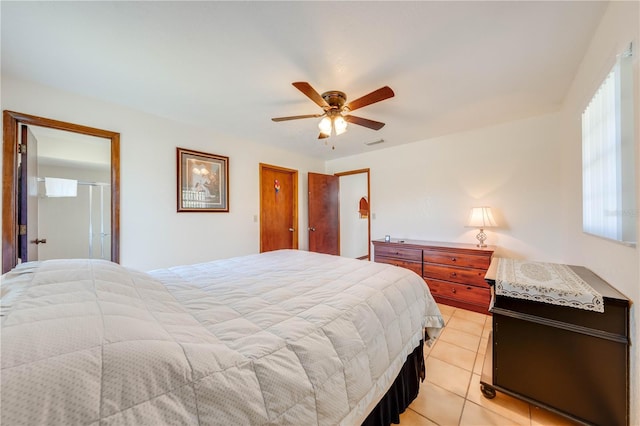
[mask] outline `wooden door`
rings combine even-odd
[[[38,245],[40,241],[38,237],[38,201],[37,160],[37,140],[33,134],[27,126],[22,125],[20,131],[20,156],[19,177],[18,200],[18,223],[19,227],[18,250],[20,261],[24,262],[38,260]]]
[[[298,176],[298,171],[260,163],[260,252],[282,249],[298,249],[298,223],[297,208],[298,192],[297,188]]]
[[[315,173],[308,173],[308,188],[309,194],[308,198],[309,232],[309,251],[336,255],[340,255],[340,247],[339,234],[340,230],[339,215],[339,176],[327,175]]]

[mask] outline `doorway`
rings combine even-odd
[[[366,260],[370,259],[371,240],[370,233],[371,224],[370,205],[370,174],[369,168],[338,173],[334,174],[339,177],[340,195],[340,255],[342,256]]]
[[[370,259],[370,190],[369,169],[360,169],[327,175],[315,173],[309,173],[308,211],[309,215],[309,250],[324,253],[332,254],[360,259]]]
[[[99,217],[101,213],[104,220],[101,228],[99,219],[92,219],[96,229],[87,229],[84,236],[87,249],[86,239],[89,233],[103,233],[88,250],[107,250],[110,261],[119,262],[119,213],[120,209],[119,196],[120,169],[119,160],[119,133],[89,127],[10,111],[4,111],[3,152],[3,200],[2,269],[5,273],[24,260],[37,260],[19,252],[22,245],[23,253],[29,252],[23,248],[41,243],[47,238],[33,237],[33,231],[41,220],[33,218],[32,210],[41,203],[21,203],[21,194],[28,195],[28,183],[31,183],[32,195],[44,190],[44,176],[40,176],[39,167],[31,165],[26,159],[33,139],[22,136],[32,127],[36,134],[53,130],[69,132],[74,135],[83,135],[98,138],[108,145],[106,149],[109,163],[100,179],[84,179],[79,171],[68,176],[81,177],[73,180],[84,187],[77,192],[88,190],[89,186],[98,188],[90,197]],[[59,159],[43,165],[43,174],[53,174],[52,167],[63,166]],[[90,143],[86,138],[75,147],[88,148]],[[90,253],[84,256],[73,253],[72,257],[98,257]],[[63,234],[58,239],[68,239],[72,236]],[[50,229],[54,231],[55,227],[44,221]],[[104,227],[105,223],[110,225],[109,230]],[[21,181],[24,188],[20,192]],[[53,204],[48,206],[50,212]],[[100,208],[100,198],[103,204]]]
[[[32,133],[34,139],[37,143],[37,154],[29,145],[26,156],[35,155],[36,168],[29,167],[29,181],[34,181],[34,192],[29,191],[29,199],[32,193],[36,194],[35,208],[28,207],[29,215],[34,209],[36,221],[30,220],[27,229],[28,238],[23,241],[30,249],[35,246],[37,256],[28,256],[27,260],[35,259],[42,260],[64,258],[94,258],[111,260],[110,239],[111,232],[110,213],[111,200],[110,181],[110,144],[108,139],[37,126],[22,126]]]
[[[260,252],[271,251],[281,249],[298,249],[298,171],[277,166],[260,163]]]

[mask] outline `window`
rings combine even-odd
[[[634,245],[637,240],[637,219],[634,138],[633,89],[633,77],[631,47],[617,58],[616,63],[589,103],[582,115],[583,210],[583,232]]]

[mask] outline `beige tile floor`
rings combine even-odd
[[[480,389],[480,377],[491,326],[491,316],[439,304],[440,309],[447,325],[432,347],[425,346],[426,378],[421,384],[419,395],[400,417],[400,425],[405,426],[427,426],[438,425],[442,426],[471,425],[485,426],[496,425],[525,425],[529,426],[566,425],[575,424],[555,414],[499,392],[495,398],[490,400],[482,396]]]

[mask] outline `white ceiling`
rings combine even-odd
[[[1,2],[2,73],[177,120],[211,128],[232,140],[241,139],[276,145],[320,158],[330,159],[554,111],[560,106],[607,3],[596,1],[292,2],[119,2]],[[318,140],[317,118],[274,123],[272,117],[318,113],[322,110],[290,84],[295,81],[308,81],[317,91],[342,90],[352,100],[388,84],[397,96],[359,110],[356,115],[387,123],[379,132],[351,124],[346,134],[328,139],[329,146]],[[383,138],[386,142],[372,147],[363,144]]]

